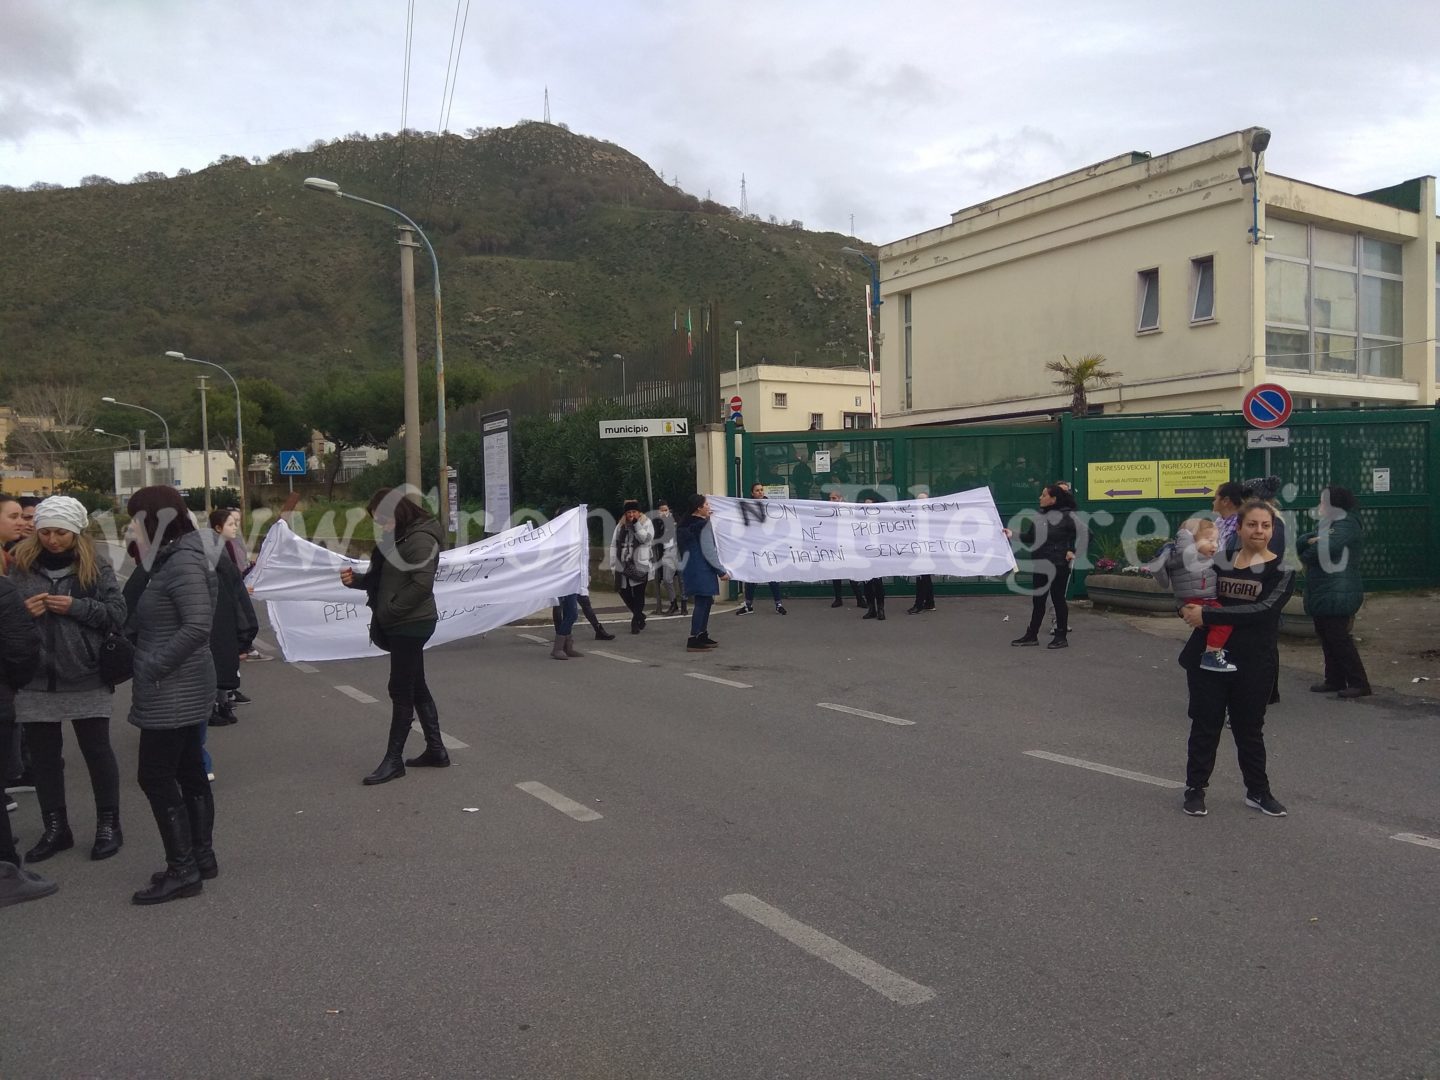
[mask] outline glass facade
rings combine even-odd
[[[1392,378],[1402,378],[1403,286],[1400,245],[1376,238],[1273,218],[1266,223],[1272,238],[1267,243],[1266,278],[1266,363],[1271,369]]]

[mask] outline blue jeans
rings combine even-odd
[[[696,595],[692,597],[691,627],[690,636],[697,637],[706,632],[708,628],[708,620],[715,597],[710,595]]]
[[[747,582],[744,586],[744,599],[746,606],[753,606],[753,600],[756,588],[755,583]],[[781,590],[778,582],[769,582],[767,584],[774,602],[777,606],[781,604]]]
[[[556,629],[557,634],[562,637],[570,635],[578,618],[579,612],[578,594],[569,594],[560,598],[560,614]]]

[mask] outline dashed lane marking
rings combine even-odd
[[[302,662],[293,662],[290,666],[296,670],[308,674],[312,674],[320,672],[318,668],[308,663]]]
[[[448,749],[464,749],[469,748],[469,744],[459,740],[442,731],[441,736],[442,744]],[[423,733],[418,721],[412,722],[412,731]]]
[[[1089,761],[1042,751],[1024,751],[1029,756],[1085,769],[1170,789],[1183,789],[1185,785],[1179,782]]]
[[[697,679],[711,682],[735,688],[753,688],[751,684],[726,679],[696,672],[687,672],[685,676]]]
[[[358,702],[365,704],[370,704],[377,703],[378,699],[363,692],[352,686],[341,684],[333,688]]]
[[[840,704],[824,702],[818,702],[817,707],[881,721],[889,724],[901,726],[914,726],[914,721],[851,707]]]
[[[517,783],[516,787],[530,794],[577,821],[586,822],[602,819],[602,815],[539,782],[532,781]]]
[[[521,638],[539,644],[551,644],[550,640],[539,636],[526,633],[516,635]]]
[[[588,654],[599,656],[615,661],[632,664],[643,664],[643,660],[619,654],[597,649],[589,649]]]
[[[830,964],[899,1005],[921,1004],[936,997],[936,991],[906,978],[857,952],[825,934],[794,919],[782,911],[748,894],[732,894],[722,898],[722,903],[814,956]]]
[[[1420,834],[1402,833],[1393,835],[1391,839],[1440,850],[1440,839],[1430,837]]]

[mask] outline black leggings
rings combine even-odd
[[[1025,635],[1032,638],[1037,636],[1044,619],[1047,594],[1056,616],[1056,633],[1068,634],[1068,606],[1066,595],[1071,569],[1069,562],[1055,563],[1047,561],[1036,561],[1033,576],[1032,616]]]
[[[623,583],[618,586],[618,593],[632,615],[631,623],[632,627],[642,625],[645,620],[646,589],[649,582],[640,583]]]
[[[1219,674],[1193,669],[1187,671],[1189,698],[1188,714],[1192,722],[1187,748],[1187,788],[1205,789],[1213,771],[1227,713],[1246,792],[1257,796],[1270,794],[1263,730],[1268,699],[1275,684],[1277,669],[1261,657],[1253,655],[1238,659],[1239,672]]]
[[[418,706],[433,705],[434,701],[425,679],[423,649],[428,638],[399,636],[391,634],[390,638],[391,648],[391,662],[388,691],[392,704],[392,721],[409,724]]]
[[[141,730],[137,776],[140,787],[157,811],[182,806],[186,799],[205,796],[210,789],[203,760],[202,737],[205,732],[205,724],[193,724],[182,728]]]
[[[42,814],[64,809],[66,805],[63,752],[63,722],[37,722],[27,725],[26,742],[30,752],[38,803]],[[109,738],[109,717],[94,717],[71,721],[78,745],[88,767],[96,809],[117,809],[119,805],[119,780],[117,763]]]

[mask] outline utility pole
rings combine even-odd
[[[419,247],[410,228],[403,225],[397,227],[401,252],[402,348],[404,393],[405,457],[405,484],[418,496],[421,484],[421,466],[419,389],[416,326],[414,270],[414,250]],[[443,485],[448,481],[442,475],[438,482]]]
[[[147,461],[145,435],[145,429],[138,429],[140,461],[140,487],[144,487],[148,486],[147,470]]]
[[[212,509],[211,484],[209,453],[207,398],[207,384],[208,376],[197,376],[201,403],[202,451],[204,494],[204,509],[207,520]]]

